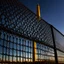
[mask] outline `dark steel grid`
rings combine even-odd
[[[50,61],[51,63],[51,61],[55,62],[54,51],[54,49],[47,46],[43,45],[39,43],[37,43],[36,50],[37,52],[36,53],[37,59],[34,61]]]
[[[64,43],[63,45],[64,41],[64,35],[60,33],[57,29],[52,26],[50,27],[52,27],[53,35],[54,35],[53,38],[55,45],[54,43],[55,47],[55,52],[56,64],[61,63],[61,64],[64,63],[64,45],[63,47]]]
[[[57,51],[58,59],[58,63],[64,63],[64,53],[58,50]]]
[[[0,62],[4,62],[2,63],[8,62],[6,63],[15,62],[33,62],[33,54],[34,56],[33,51],[33,42],[24,38],[16,36],[16,35],[5,32],[2,30],[1,32],[0,30],[1,35],[0,33]],[[41,61],[45,60],[43,58],[41,59],[39,58],[39,54],[41,58],[41,56],[44,57],[46,56],[45,61],[50,61],[50,58],[54,57],[54,53],[53,49],[42,44],[38,43],[37,44],[36,46],[37,46],[36,50],[38,51],[39,50],[44,52],[44,53],[43,55],[41,51],[40,53],[38,52],[35,54],[38,55],[38,59],[34,60],[37,61],[35,60]],[[46,54],[48,53],[51,55]],[[43,48],[44,48],[44,49],[43,50]],[[26,59],[27,59],[27,60],[26,61]]]
[[[16,0],[15,1],[13,0],[5,0],[7,1],[3,0],[0,0],[0,29],[2,30],[3,28],[3,30],[8,32],[11,33],[18,35],[21,35],[25,37],[28,37],[28,39],[35,40],[36,41],[43,42],[43,44],[45,44],[53,48],[54,46],[53,47],[53,42],[51,30],[50,25],[43,20],[41,19],[42,20],[38,21],[36,15],[26,7],[22,4]],[[6,50],[7,54],[6,52],[6,55],[9,53],[11,52],[7,52],[8,50],[11,50],[9,49],[7,50],[7,47],[5,48]],[[2,58],[5,57],[6,58],[3,53],[2,57]],[[2,53],[4,50],[4,49],[2,46]],[[61,52],[63,50],[61,50],[58,48]],[[9,45],[11,44],[5,43]],[[4,44],[4,39],[3,42]],[[18,60],[17,58],[16,60]],[[14,45],[13,46],[14,48]]]
[[[53,27],[54,37],[55,38],[56,48],[61,51],[64,52],[64,45],[63,47],[64,43],[64,35],[60,33],[57,29]]]
[[[33,57],[32,54],[33,56],[33,52],[32,49],[33,51],[33,46],[32,41],[28,40],[25,39],[14,35],[10,34],[6,32],[1,31],[3,32],[1,32],[0,41],[0,62],[32,62],[33,60],[32,61]],[[27,56],[27,54],[28,54],[28,55]]]
[[[44,41],[46,45],[47,44],[54,46],[53,45],[52,36],[50,26],[48,23],[44,22],[45,21],[41,19],[39,22],[35,14],[22,4],[20,2],[16,1],[13,2],[15,3],[10,3],[14,1],[12,0],[13,1],[6,0],[6,3],[5,0],[3,0],[2,2],[1,0],[2,4],[0,3],[0,9],[1,7],[0,12],[0,21],[1,19],[0,26],[2,26],[6,28],[6,29],[10,29],[10,31],[20,34],[21,34],[26,37],[32,37],[29,39],[32,39],[40,41]]]

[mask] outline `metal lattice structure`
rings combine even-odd
[[[50,60],[52,59],[50,59],[51,57],[54,61],[55,52],[58,54],[56,51],[56,50],[60,51],[60,53],[64,54],[63,52],[64,52],[62,45],[60,43],[60,49],[59,46],[59,42],[56,41],[58,36],[58,34],[56,38],[55,33],[56,34],[55,30],[58,32],[54,27],[49,24],[44,20],[43,19],[39,20],[37,18],[36,14],[34,13],[21,3],[17,0],[0,0],[0,45],[2,49],[2,52],[1,50],[0,55],[1,55],[3,60],[4,56],[4,54],[5,56],[6,54],[5,59],[6,61],[10,60],[8,61],[12,61],[12,63],[14,59],[13,58],[16,58],[16,61],[21,62],[28,61],[26,60],[33,62],[34,58],[33,59],[34,55],[33,52],[34,54],[33,48],[34,50],[34,45],[33,47],[34,41],[38,42],[36,44],[36,48],[35,48],[37,51],[37,53],[35,53],[38,57],[39,58],[35,60],[37,61],[42,61],[43,58],[43,56],[45,56],[44,60],[46,60],[48,58]],[[27,48],[32,50],[27,52],[26,51],[25,49]],[[62,38],[60,39],[64,40],[64,36],[61,34],[61,35]],[[9,50],[11,49],[12,51],[13,49],[12,54],[11,56],[11,54]],[[27,53],[30,54],[30,57],[26,57],[28,55],[26,55]],[[11,43],[10,45],[10,42],[13,43],[13,47],[11,46],[10,48]],[[16,57],[13,52],[14,52],[14,49],[16,52]],[[13,59],[12,57],[12,60],[9,59],[12,55]],[[21,44],[21,39],[22,41],[22,43],[26,43],[25,44]],[[20,48],[19,49],[17,48],[18,44]],[[25,58],[24,56],[23,58],[23,54],[25,54]],[[5,50],[6,48],[6,53],[3,52],[5,52],[4,48]],[[6,46],[7,43],[9,47]],[[8,60],[7,60],[6,59],[7,59],[7,55],[8,56]],[[15,50],[15,45],[16,45],[16,49]],[[39,50],[42,51],[42,52],[39,52]],[[19,44],[17,43],[19,40]],[[23,47],[22,49],[21,51],[21,47]],[[18,51],[19,51],[21,52],[18,53]],[[42,54],[43,51],[44,54]],[[25,60],[23,60],[24,57]],[[53,44],[55,43],[56,45]],[[61,54],[60,56],[62,57]],[[54,34],[52,34],[53,32]],[[27,42],[28,40],[28,44]],[[7,50],[8,48],[8,52]],[[22,53],[22,57],[21,55]],[[40,58],[41,56],[42,58]],[[27,58],[27,60],[25,59]],[[29,45],[30,44],[32,45]],[[44,48],[46,49],[43,49]],[[19,56],[18,55],[19,53]],[[64,60],[64,57],[63,58]],[[18,59],[19,58],[19,61]],[[21,60],[22,58],[22,61]]]
[[[8,1],[9,4],[5,4],[5,0],[1,5],[1,7],[0,12],[1,10],[0,17],[1,15],[0,20],[1,20],[0,25],[1,26],[5,27],[6,29],[10,29],[9,30],[17,33],[25,36],[26,37],[31,37],[31,39],[40,40],[38,41],[43,41],[50,45],[53,45],[52,36],[51,32],[50,25],[45,22],[43,21],[45,20],[42,20],[38,21],[36,15],[32,12],[29,10],[24,6],[18,2],[15,1],[14,3],[11,3]]]

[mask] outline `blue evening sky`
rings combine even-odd
[[[55,27],[62,33],[64,34],[64,0],[19,0],[31,10],[35,13],[36,13],[36,7],[37,3],[39,3],[41,7],[41,17],[46,21],[51,24]]]

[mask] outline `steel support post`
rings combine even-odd
[[[58,64],[57,52],[56,47],[54,35],[53,28],[52,24],[51,26],[52,36],[53,40],[54,50],[55,60],[55,64]]]
[[[36,42],[34,40],[33,45],[33,62],[35,62],[37,58],[36,53],[37,53],[36,46]]]

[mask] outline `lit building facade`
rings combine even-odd
[[[63,45],[64,41],[64,35],[57,30],[56,28],[49,24],[44,20],[40,18],[40,20],[38,20],[36,14],[34,13],[21,3],[17,0],[0,0],[0,64],[3,64],[1,63],[6,64],[4,63],[8,64],[7,63],[9,64],[12,63],[10,64],[15,63],[24,63],[22,62],[33,63],[38,62],[39,64],[42,63],[40,64],[44,63],[43,64],[49,63],[47,64],[55,64],[64,63],[64,49]]]

